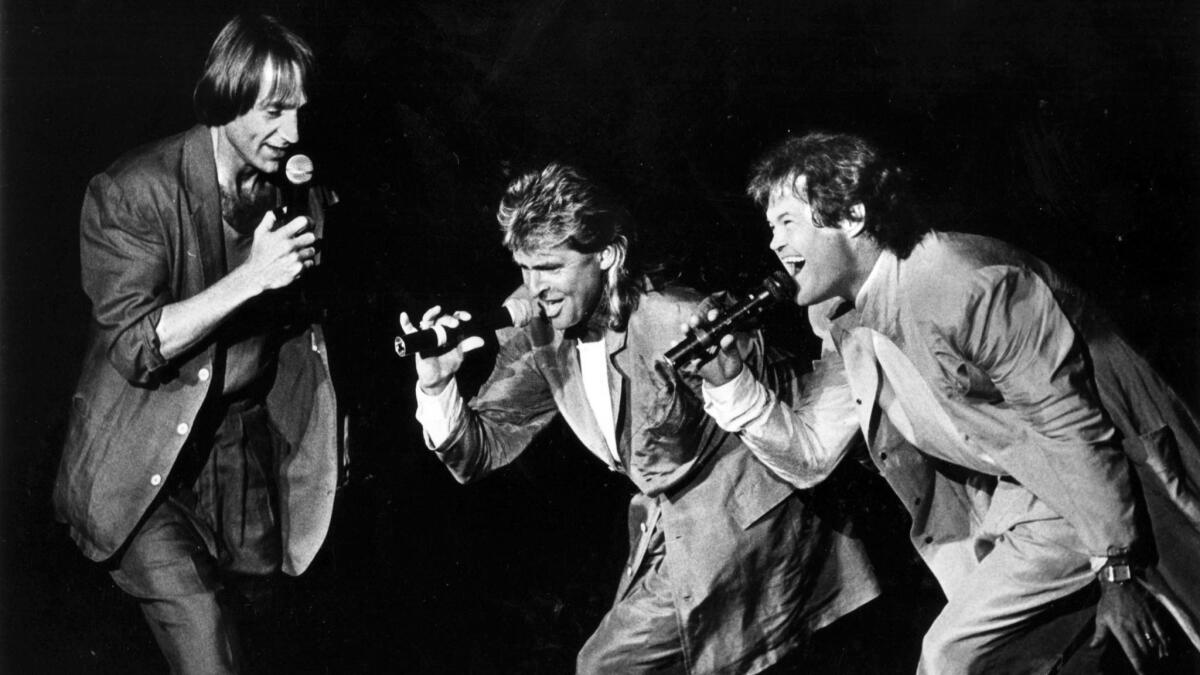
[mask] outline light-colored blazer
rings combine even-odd
[[[831,344],[830,360],[845,359],[845,375],[856,400],[860,426],[870,443],[871,458],[913,516],[912,541],[937,575],[952,578],[956,559],[973,554],[969,532],[998,475],[1016,480],[1074,526],[1082,554],[1105,557],[1110,550],[1139,546],[1153,557],[1147,577],[1194,639],[1200,613],[1200,426],[1185,405],[1088,298],[1039,260],[992,238],[934,231],[904,261],[885,253],[862,296],[863,305],[838,316],[831,305],[812,308],[813,325]],[[961,451],[990,459],[999,468],[991,476],[928,456],[907,444],[879,407],[880,377],[866,338],[874,330],[900,349],[915,370],[919,384],[888,379],[898,398],[911,397],[913,384],[926,387],[959,435]]]

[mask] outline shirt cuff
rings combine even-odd
[[[706,382],[702,384],[702,393],[705,410],[722,429],[734,433],[742,431],[755,416],[756,411],[768,403],[768,396],[764,387],[753,377],[748,368],[743,367],[739,374],[730,381],[718,386],[711,386]]]
[[[433,450],[439,447],[449,439],[452,430],[456,428],[463,415],[463,402],[458,390],[455,378],[437,395],[429,395],[422,390],[419,383],[416,387],[416,418],[422,425],[426,444],[429,449]]]

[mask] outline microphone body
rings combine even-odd
[[[439,325],[396,337],[394,343],[394,348],[398,356],[403,357],[413,354],[420,354],[454,346],[468,337],[479,335],[486,331],[494,331],[509,327],[523,327],[531,321],[534,313],[530,301],[518,298],[510,298],[500,307],[473,316],[471,320],[462,323],[456,328]]]
[[[794,280],[784,271],[777,271],[765,279],[761,286],[745,299],[722,311],[709,326],[694,328],[685,339],[668,350],[663,357],[673,368],[677,369],[695,359],[703,357],[708,349],[719,344],[724,336],[739,329],[752,319],[757,317],[770,307],[794,297],[796,289]]]

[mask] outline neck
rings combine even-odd
[[[234,195],[251,195],[256,193],[263,176],[259,171],[245,161],[235,150],[225,134],[224,127],[210,127],[212,142],[217,173],[218,183],[224,192]]]
[[[856,242],[853,270],[849,286],[842,298],[853,303],[870,275],[883,250],[876,242],[868,237],[863,237],[861,242]]]

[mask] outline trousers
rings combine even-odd
[[[260,585],[243,582],[256,577],[270,577],[280,570],[281,549],[275,469],[285,444],[271,424],[264,405],[257,400],[224,407],[216,414],[207,413],[208,424],[198,424],[169,477],[161,499],[125,546],[110,576],[123,591],[138,600],[143,614],[173,674],[240,673],[244,667],[237,631],[239,607],[256,598],[235,596],[240,588],[260,590]]]

